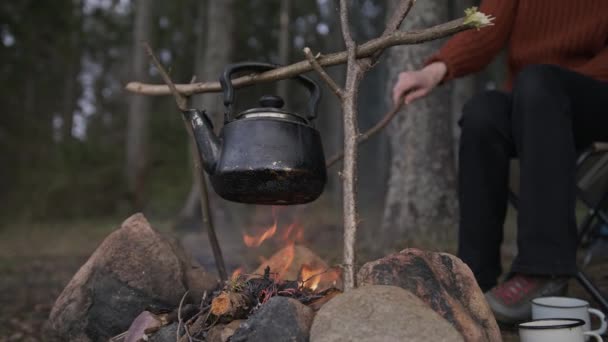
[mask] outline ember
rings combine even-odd
[[[238,273],[239,269],[234,272],[231,278],[221,290],[216,291],[210,296],[204,296],[198,307],[198,312],[187,312],[186,308],[193,308],[191,304],[181,305],[178,309],[179,314],[174,315],[180,320],[179,325],[185,327],[187,334],[183,337],[205,338],[209,330],[217,324],[226,324],[236,320],[247,318],[273,297],[278,296],[292,298],[310,307],[316,311],[326,302],[342,291],[335,288],[329,288],[322,291],[314,291],[320,280],[320,274],[305,272],[315,272],[312,268],[302,267],[302,274],[308,274],[307,278],[291,281],[278,278],[276,273],[272,273],[269,267],[265,268],[263,275],[249,275]]]

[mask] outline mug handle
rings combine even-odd
[[[583,334],[586,336],[590,336],[595,338],[597,342],[603,342],[603,341],[602,337],[598,334],[594,332],[584,332]]]
[[[605,317],[604,313],[598,310],[593,308],[589,308],[588,310],[590,314],[596,315],[599,319],[601,323],[601,327],[596,330],[592,330],[591,332],[596,334],[601,335],[605,333],[608,327],[608,324]]]

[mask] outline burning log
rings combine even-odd
[[[212,300],[211,309],[210,313],[218,317],[225,317],[230,318],[230,320],[245,318],[251,310],[251,306],[252,300],[248,294],[240,292],[225,292],[225,291]]]
[[[305,246],[290,244],[277,252],[269,259],[263,262],[256,270],[253,274],[262,274],[267,267],[275,272],[276,278],[281,279],[296,279],[301,281],[305,287],[315,290],[321,290],[334,287],[342,289],[342,282],[339,269],[335,269],[328,266],[320,257]]]
[[[312,301],[308,305],[314,312],[318,311],[324,304],[328,302],[335,297],[343,293],[339,290],[334,288],[331,288],[327,290],[320,293],[318,294],[323,296],[322,297]]]

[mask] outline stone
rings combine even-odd
[[[68,341],[104,341],[127,330],[135,318],[145,310],[155,310],[173,309],[177,307],[182,296],[188,290],[192,298],[200,298],[205,291],[212,291],[217,285],[216,279],[207,273],[197,264],[173,241],[163,236],[153,229],[142,214],[135,214],[124,221],[120,228],[111,233],[77,272],[57,299],[52,309],[44,331],[52,338]]]
[[[162,324],[161,319],[156,315],[148,311],[144,311],[134,319],[128,330],[127,334],[123,341],[124,342],[138,342],[144,337],[145,333],[148,329],[160,328]]]
[[[244,322],[240,326],[229,341],[234,342],[265,342],[269,341],[278,342],[305,342],[309,340],[309,332],[314,316],[313,310],[294,299],[290,298],[277,296],[272,298],[262,305],[257,312],[252,315]]]
[[[235,320],[225,325],[218,325],[214,326],[210,329],[206,339],[207,342],[227,342],[233,336],[235,332],[240,326],[243,320]]]
[[[391,285],[400,287],[409,291],[418,297],[449,322],[462,334],[466,341],[501,341],[500,331],[490,308],[469,267],[456,257],[446,253],[429,252],[410,248],[375,261],[366,263],[359,271],[357,277],[359,286],[374,285]]]
[[[420,299],[408,291],[395,286],[373,285],[358,288],[337,296],[324,305],[317,313],[314,319],[310,334],[310,342],[374,341],[383,342],[418,341],[450,342],[463,341],[462,337],[456,329]]]
[[[156,332],[148,337],[147,342],[176,342],[177,329],[178,325],[177,321],[162,327]],[[183,327],[182,332],[183,334]]]

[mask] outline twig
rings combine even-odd
[[[178,311],[178,326],[176,332],[176,342],[179,342],[180,340],[180,332],[182,323],[183,323],[181,315],[181,311],[183,304],[184,300],[186,297],[189,291],[190,290],[187,290],[182,297],[179,304]]]
[[[397,31],[389,35],[371,40],[359,46],[356,51],[357,58],[369,57],[378,51],[397,45],[417,44],[445,37],[468,29],[482,27],[487,24],[480,25],[476,22],[469,21],[465,23],[465,18],[462,18],[421,30],[405,32]],[[232,80],[232,84],[236,89],[256,83],[269,82],[289,78],[313,70],[312,66],[307,59],[299,62],[262,73],[240,77]],[[220,82],[199,82],[191,84],[176,84],[175,86],[178,92],[185,96],[189,96],[196,93],[221,92]],[[167,85],[149,84],[138,82],[130,82],[125,86],[128,91],[152,96],[169,95],[172,93]],[[323,55],[316,60],[322,67],[343,64],[347,61],[347,50],[335,53]]]
[[[416,0],[401,0],[398,5],[391,17],[387,22],[385,29],[380,37],[387,37],[397,31],[401,25],[403,21],[407,16],[412,8]],[[374,64],[378,60],[380,56],[384,51],[384,48],[375,52],[372,57],[371,63]]]
[[[394,11],[391,17],[387,22],[385,29],[382,34],[382,37],[385,37],[389,35],[398,30],[400,26],[403,21],[407,16],[412,8],[416,0],[401,0],[398,6]]]
[[[403,102],[401,101],[384,115],[383,118],[372,127],[358,137],[357,142],[359,145],[363,143],[386,127],[399,112],[403,106]],[[329,158],[326,163],[326,167],[329,168],[334,165],[344,157],[344,151],[340,151]]]
[[[207,290],[205,290],[202,297],[201,302],[199,306],[199,309],[202,310],[204,303],[207,297]]]
[[[321,78],[328,86],[340,100],[343,96],[343,91],[336,83],[333,79],[323,68],[318,62],[315,56],[313,56],[312,52],[309,47],[304,47],[303,51],[307,59],[312,66],[315,71],[319,74]]]
[[[189,342],[193,342],[193,339],[188,329],[188,326],[186,325],[184,325],[184,329],[187,337],[189,341]],[[175,341],[178,342],[180,341]]]
[[[209,199],[207,189],[206,180],[203,174],[202,166],[202,160],[195,143],[192,127],[182,115],[182,118],[185,128],[189,135],[191,143],[193,147],[191,147],[194,172],[199,185],[200,199],[200,203],[202,214],[202,222],[208,236],[212,249],[216,266],[220,280],[225,281],[228,279],[222,252],[216,235],[209,205]]]
[[[166,83],[174,97],[178,108],[183,111],[187,109],[187,98],[179,92],[167,72],[157,58],[154,53],[152,49],[148,43],[144,42],[143,44],[146,51],[155,66],[159,72],[165,83]]]
[[[207,189],[204,176],[203,177],[201,168],[202,162],[200,154],[193,152],[193,157],[195,172],[200,181],[199,184],[201,196],[200,202],[201,202],[203,224],[207,226],[208,237],[213,251],[214,257],[220,278],[224,282],[227,278],[227,274],[225,269],[225,265],[222,254],[211,217]],[[178,108],[182,111],[188,110],[187,102],[188,98],[177,90],[175,85],[162,65],[158,60],[149,44],[145,41],[144,47],[161,76],[171,91],[175,99]],[[196,145],[191,125],[182,117],[185,127],[191,139],[191,144]],[[194,147],[192,151],[198,151]],[[194,81],[195,77],[191,79]]]
[[[210,240],[219,276],[222,282],[226,281],[228,277],[222,252],[216,234],[210,207],[206,179],[201,170],[200,175],[201,179],[200,183],[201,201],[201,205],[203,224],[206,225],[209,239]],[[202,157],[197,152],[198,158]],[[200,160],[199,165],[202,165],[202,160]]]

